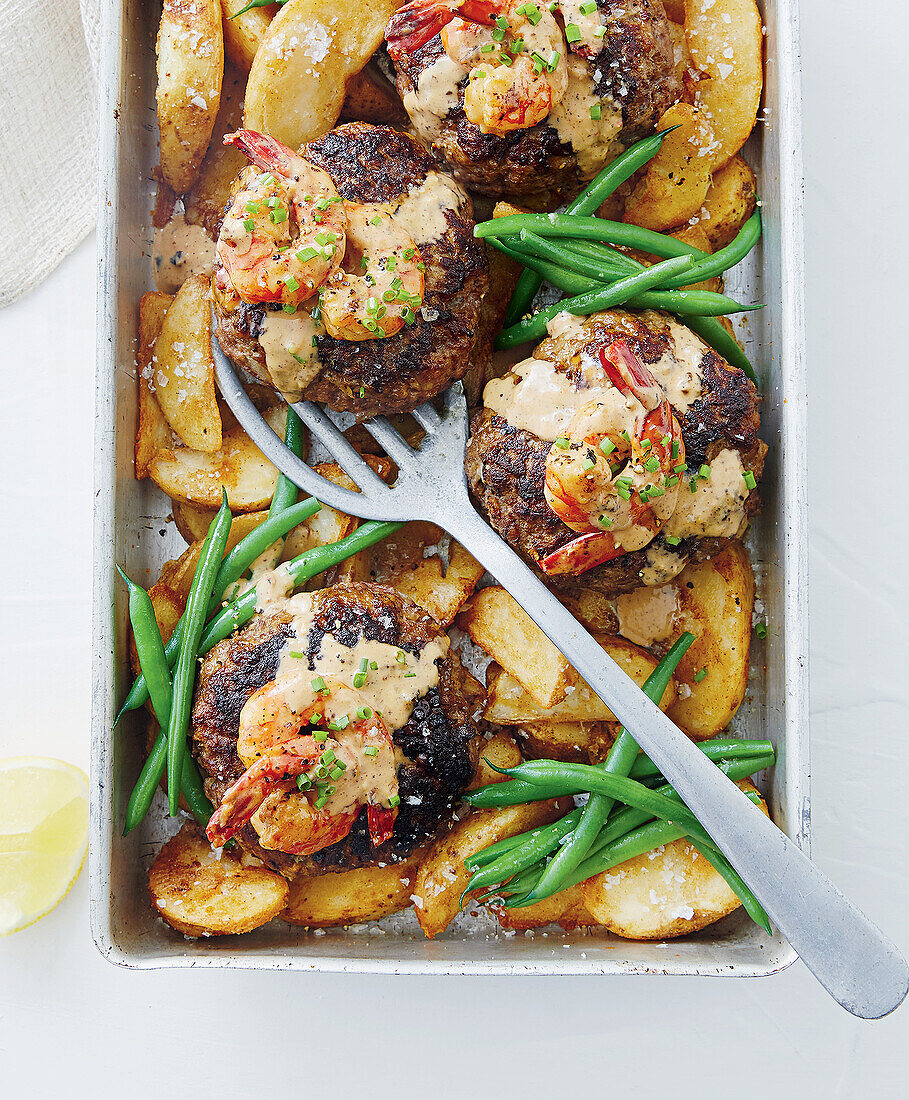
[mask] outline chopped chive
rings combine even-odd
[[[376,757],[379,751],[377,746],[369,745],[364,748],[364,755],[371,757]]]
[[[607,437],[602,440],[599,445],[599,448],[604,455],[608,456],[616,450],[616,445]]]
[[[329,769],[329,777],[334,780],[338,780],[342,776],[346,766],[339,762]]]
[[[672,546],[677,546],[681,542],[680,538],[672,535],[667,535],[666,538],[667,543]]]
[[[323,717],[321,713],[317,713],[310,717],[309,722],[312,725],[317,725],[321,722]]]
[[[245,230],[250,233],[254,231],[255,227],[255,222],[251,219],[245,219],[243,223]]]
[[[324,750],[320,758],[322,764],[329,765],[336,761],[336,755],[332,749],[329,748]]]
[[[499,55],[498,59],[501,64],[509,68],[513,63],[512,58],[507,54],[503,52],[503,53]]]
[[[765,638],[767,634],[767,628],[765,622],[758,622],[755,626],[755,632],[759,638]]]
[[[325,695],[329,694],[329,690],[326,685],[324,678],[322,676],[318,676],[311,681],[311,686],[314,691]]]
[[[300,285],[294,276],[285,277],[284,284],[287,289],[292,292],[298,290]]]
[[[306,655],[302,652],[296,651],[289,651],[289,657],[296,659],[303,659]]]
[[[660,464],[656,456],[652,456],[643,463],[645,469],[649,472],[654,472],[658,470]]]
[[[560,57],[560,53],[557,51],[553,51],[546,65],[547,69],[551,72],[554,72],[558,64]]]
[[[678,441],[673,441],[671,450],[671,454],[673,459],[677,459],[679,457],[680,449],[680,445]]]
[[[496,25],[499,29],[506,30],[508,29],[508,21],[506,17],[500,15],[500,16],[495,17],[494,21]]]
[[[396,654],[395,659],[398,663],[402,664],[406,664],[406,655],[403,651],[399,649]]]
[[[707,464],[702,464],[699,469],[698,473],[701,478],[708,479],[711,473],[711,467]]]
[[[273,224],[280,224],[287,220],[288,215],[286,209],[282,208],[278,208],[270,213],[269,217]]]
[[[565,28],[565,36],[568,43],[571,44],[575,43],[581,40],[582,36],[579,27],[573,23],[568,23]]]
[[[489,53],[493,51],[496,47],[491,43],[484,43],[481,47],[481,53]]]
[[[684,473],[687,469],[687,463],[681,462],[677,463],[673,466],[673,471],[676,473]]]
[[[599,516],[598,521],[599,525],[604,528],[607,529],[611,528],[613,521],[609,517],[604,514]]]
[[[370,668],[373,672],[374,671],[378,670],[378,663],[375,661],[370,661]]]
[[[702,682],[707,676],[707,668],[701,668],[693,677],[695,682],[698,683]]]
[[[356,715],[359,720],[364,720],[372,717],[373,713],[372,708],[365,706],[357,709]]]
[[[602,24],[596,27],[595,26],[593,33],[596,38],[601,38],[605,37],[607,29],[606,26]]]
[[[626,442],[630,442],[630,438],[629,434],[627,430],[623,430],[620,434],[622,439],[626,441]]]
[[[752,490],[756,488],[756,479],[754,473],[750,470],[746,470],[743,475],[743,479],[748,489]]]
[[[584,471],[589,471],[595,467],[595,462],[591,458],[587,458],[582,461],[581,466]]]
[[[601,105],[597,104],[590,107],[590,118],[593,120],[600,120],[602,116],[602,110]]]
[[[285,303],[281,306],[284,313],[292,314],[296,312],[296,305],[291,303]]]
[[[400,797],[398,794],[394,794],[389,798],[388,803],[389,807],[392,808],[397,807],[400,803]]]
[[[585,0],[585,2],[580,5],[580,12],[585,15],[592,14],[597,8],[596,0]]]

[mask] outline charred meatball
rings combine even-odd
[[[393,825],[377,847],[368,804],[355,810],[337,838],[303,857],[277,848],[267,829],[277,821],[294,825],[294,814],[310,830],[316,787],[302,794],[294,780],[279,783],[236,837],[242,847],[288,878],[399,861],[441,831],[475,770],[479,685],[463,670],[440,627],[412,601],[381,585],[351,584],[276,600],[264,608],[243,630],[216,646],[203,661],[192,715],[192,749],[217,815],[226,796],[247,773],[244,744],[250,737],[250,707],[243,709],[256,692],[271,700],[266,732],[275,742],[258,760],[283,759],[301,736],[313,731],[320,751],[333,746],[341,760],[345,733],[362,721],[374,724],[381,715],[393,746],[394,771]],[[322,825],[337,825],[340,809],[332,800],[325,802]],[[380,757],[366,738],[363,761],[375,771]],[[292,711],[303,730],[280,725],[280,714]],[[331,710],[335,703],[345,709],[343,716]],[[304,705],[310,696],[319,713]],[[254,726],[253,736],[261,736],[264,730]],[[356,678],[365,658],[367,669]]]
[[[578,0],[562,0],[554,14],[546,4],[524,4],[516,0],[468,0],[456,5],[414,0],[396,13],[385,32],[389,52],[396,69],[398,89],[417,133],[467,187],[489,195],[510,197],[573,192],[634,141],[652,131],[663,112],[680,98],[668,23],[661,0],[598,0],[592,12]]]
[[[676,494],[673,515],[641,546],[578,574],[564,573],[547,578],[556,589],[596,588],[608,597],[671,579],[690,561],[714,555],[729,538],[740,536],[760,504],[756,486],[767,447],[759,438],[758,394],[751,381],[672,317],[655,311],[633,312],[613,310],[579,319],[562,313],[550,324],[550,335],[526,362],[517,364],[505,378],[488,383],[482,408],[474,415],[466,462],[469,484],[493,527],[532,564],[541,567],[577,538],[581,525],[566,526],[546,497],[547,459],[569,443],[564,436],[578,410],[602,394],[617,396],[603,366],[602,352],[621,340],[653,374],[681,432],[683,463],[673,461],[666,479]],[[634,427],[634,403],[629,399],[628,430]],[[595,526],[608,530],[610,518]]]
[[[293,399],[315,400],[363,418],[377,414],[409,411],[463,376],[470,362],[489,274],[484,250],[473,237],[472,205],[468,196],[411,137],[386,127],[354,123],[339,127],[295,153],[269,152],[271,139],[236,138],[256,163],[235,180],[219,238],[213,283],[220,345],[231,359]],[[283,155],[290,183],[271,164]]]

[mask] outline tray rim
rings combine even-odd
[[[97,340],[95,425],[91,779],[89,876],[91,932],[99,952],[111,963],[129,969],[187,967],[319,971],[341,973],[503,975],[656,974],[757,977],[778,973],[796,961],[796,953],[785,943],[767,952],[762,964],[677,963],[669,957],[654,966],[616,955],[605,964],[571,951],[546,960],[494,959],[370,958],[277,953],[272,948],[258,953],[184,952],[177,948],[141,955],[119,946],[111,921],[112,900],[111,859],[117,835],[113,820],[113,781],[114,743],[109,731],[114,710],[115,656],[114,589],[116,404],[114,386],[118,309],[116,254],[119,228],[120,136],[120,90],[122,83],[124,13],[129,0],[102,6],[100,82]],[[798,0],[775,0],[777,105],[773,126],[778,140],[780,216],[782,223],[795,231],[782,235],[779,262],[783,295],[779,331],[780,418],[786,434],[779,521],[784,525],[785,590],[783,600],[786,642],[782,672],[785,680],[787,746],[798,745],[798,752],[787,752],[784,784],[797,812],[790,822],[790,834],[803,851],[810,853],[810,777],[808,739],[807,476],[805,440],[807,435],[804,280],[804,183],[801,148]],[[460,941],[469,952],[470,937]]]

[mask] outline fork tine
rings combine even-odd
[[[312,402],[297,402],[290,404],[314,435],[320,440],[348,476],[365,491],[369,488],[378,489],[388,488],[382,480],[363,459],[338,428],[328,415]]]
[[[376,440],[399,467],[412,461],[415,455],[414,451],[399,432],[392,426],[385,416],[378,416],[363,422],[363,426]]]
[[[431,403],[427,402],[413,410],[412,414],[422,428],[428,433],[436,429],[441,424],[441,419],[436,410]]]

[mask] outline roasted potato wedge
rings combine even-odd
[[[462,546],[448,538],[441,528],[429,523],[416,522],[408,524],[392,536],[341,565],[338,576],[347,581],[369,581],[390,586],[428,611],[441,625],[448,626],[482,577],[484,569]]]
[[[712,252],[730,243],[755,209],[757,188],[754,172],[740,156],[733,156],[724,166],[714,173],[700,215],[699,226],[703,228],[710,243]]]
[[[513,676],[503,671],[493,671],[488,682],[488,700],[484,716],[488,721],[502,725],[520,725],[559,722],[615,722],[615,716],[584,682],[574,670],[570,669],[566,699],[551,708],[541,708]],[[599,636],[598,641],[603,648],[636,683],[642,684],[658,663],[645,649],[619,637]],[[666,710],[676,698],[675,685],[671,680],[660,703],[662,709]]]
[[[185,445],[194,450],[209,453],[217,452],[222,445],[222,424],[216,396],[213,358],[211,352],[211,320],[208,277],[198,274],[189,277],[180,288],[167,310],[152,356],[154,390],[158,403],[168,422]]]
[[[569,682],[570,667],[567,660],[505,589],[492,586],[483,589],[472,598],[459,615],[458,624],[470,637],[472,641],[488,653],[517,680],[539,706],[547,709],[564,700]]]
[[[248,0],[220,0],[223,16],[224,49],[226,58],[242,72],[245,77],[249,73],[258,48],[274,17],[280,9],[277,3],[263,7],[253,8],[241,14],[237,14],[247,5]]]
[[[151,291],[142,296],[139,307],[139,332],[137,362],[138,403],[137,412],[137,429],[135,443],[135,475],[138,480],[148,476],[149,465],[157,452],[172,447],[174,443],[173,433],[151,388],[154,348],[164,322],[166,313],[173,299],[171,295]]]
[[[406,861],[381,867],[366,867],[307,878],[299,878],[291,884],[286,907],[280,915],[281,919],[291,924],[314,928],[334,927],[377,920],[409,907],[422,852],[416,852]]]
[[[689,104],[678,103],[668,109],[659,119],[658,130],[679,127],[667,136],[625,202],[623,220],[650,229],[661,231],[684,224],[700,210],[710,185],[715,143],[714,133],[706,113]]]
[[[614,739],[616,723],[580,721],[576,722],[540,722],[517,727],[514,732],[519,741],[521,749],[525,756],[536,759],[554,759],[578,763],[597,763],[604,760]]]
[[[499,922],[505,929],[516,931],[526,931],[558,923],[566,930],[571,930],[596,923],[584,907],[583,898],[583,891],[585,884],[581,883],[532,905],[509,910],[501,906],[492,906]]]
[[[481,743],[476,773],[468,789],[475,789],[493,783],[504,781],[506,777],[503,776],[490,765],[501,769],[514,767],[522,763],[522,754],[513,737],[500,731],[487,741]]]
[[[290,0],[271,23],[253,60],[246,92],[245,126],[271,135],[294,149],[327,133],[340,117],[348,81],[363,69],[382,42],[385,26],[400,3],[396,0],[381,0],[364,8],[351,0]]]
[[[224,63],[224,48],[220,0],[164,0],[157,42],[157,105],[160,136],[161,171],[167,184],[178,194],[186,193],[195,180],[209,144],[219,105]]]
[[[220,105],[208,151],[202,163],[198,178],[184,198],[185,219],[188,223],[202,225],[214,241],[217,237],[223,213],[228,202],[231,183],[248,162],[243,153],[234,146],[224,146],[223,136],[236,130],[242,125],[243,101],[245,90],[245,75],[230,65],[225,69]]]
[[[747,686],[755,586],[752,568],[744,547],[738,542],[731,542],[721,553],[708,561],[688,565],[678,577],[679,611],[676,617],[676,633],[689,629],[696,638],[676,669],[677,697],[667,710],[668,715],[692,737],[699,740],[715,736],[726,728],[742,702]]]
[[[162,569],[161,582],[171,588],[183,602],[187,598],[197,566],[204,536],[196,541],[177,559],[166,563]],[[233,518],[225,549],[226,554],[243,538],[263,522],[268,512],[262,511],[254,513],[237,515]]]
[[[214,453],[207,453],[183,447],[161,452],[152,461],[149,472],[153,480],[173,499],[205,508],[220,507],[222,486],[226,491],[231,510],[243,512],[257,511],[268,506],[274,493],[278,471],[262,454],[240,427],[224,433],[222,448]],[[283,438],[286,410],[276,408],[265,412],[265,418],[273,429]]]
[[[714,168],[721,167],[742,147],[755,125],[762,89],[762,22],[755,0],[716,0],[712,4],[699,0],[685,0],[685,30],[692,62],[703,77],[696,85],[695,102],[709,121],[714,133],[716,145],[713,154]]]
[[[594,922],[625,938],[644,940],[659,940],[688,934],[708,926],[733,912],[740,904],[739,899],[719,874],[687,840],[681,839],[613,867],[580,884],[583,906]],[[749,782],[738,784],[744,789],[755,790]]]
[[[281,560],[286,561],[310,549],[339,541],[356,529],[359,520],[347,514],[323,505],[319,512],[290,532],[286,540]],[[336,463],[324,463],[313,467],[317,472],[334,484],[353,491],[358,491],[356,484]]]
[[[217,856],[198,825],[188,822],[160,851],[149,872],[149,889],[153,903],[160,916],[176,930],[187,936],[242,934],[267,923],[283,910],[287,902],[288,884],[283,877],[265,868],[244,866],[228,849]]]
[[[406,128],[409,124],[409,117],[395,88],[371,62],[360,72],[351,77],[346,86],[346,93],[340,117],[341,121],[360,121]]]
[[[591,632],[597,634],[615,634],[618,630],[618,620],[612,607],[612,602],[597,591],[592,589],[579,588],[570,592],[566,591],[557,593],[560,602]]]
[[[431,939],[445,930],[460,910],[460,899],[471,877],[464,866],[464,860],[484,848],[505,838],[550,822],[567,811],[570,802],[563,799],[534,803],[497,810],[472,811],[445,835],[434,842],[421,864],[414,884],[413,899],[417,918],[425,935]]]

